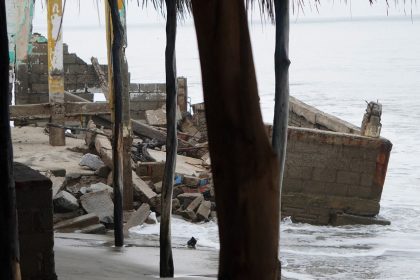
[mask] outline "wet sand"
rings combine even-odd
[[[123,279],[127,280],[136,279],[154,279],[159,278],[159,248],[152,245],[153,241],[137,239],[126,239],[127,246],[121,249],[112,248],[113,237],[109,235],[105,236],[103,235],[69,234],[55,233],[55,247],[54,245],[56,271],[58,278],[63,280],[84,279],[88,280],[105,279]],[[218,253],[216,250],[197,250],[185,248],[173,248],[175,275],[175,279],[217,279]]]

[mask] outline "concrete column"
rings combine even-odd
[[[62,0],[48,0],[48,12],[47,16],[48,24],[48,74],[49,96],[49,101],[51,105],[51,117],[50,122],[55,124],[64,125],[65,119],[64,94],[64,81],[63,60],[62,21]],[[50,136],[49,134],[50,145],[55,146],[65,146],[65,140],[64,129],[50,127]]]

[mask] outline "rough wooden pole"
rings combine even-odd
[[[201,66],[210,151],[218,214],[219,234],[220,240],[219,279],[278,279],[278,253],[280,212],[279,205],[279,186],[278,181],[279,167],[277,158],[267,138],[261,114],[246,13],[243,0],[192,0],[193,15],[196,29]]]
[[[7,31],[5,2],[0,0],[0,229],[0,279],[9,279],[20,280],[19,250],[18,227],[17,220],[15,188],[13,174],[13,153],[9,117],[9,98],[8,94],[9,88],[9,55]]]
[[[132,132],[130,112],[129,78],[128,65],[124,50],[127,48],[127,37],[126,14],[126,8],[124,0],[118,0],[118,6],[121,23],[123,27],[124,35],[123,46],[121,56],[121,63],[122,71],[121,69],[123,87],[122,96],[122,106],[123,142],[123,210],[133,210],[133,185],[132,178],[131,155],[131,148],[133,140],[132,137]]]
[[[177,23],[176,12],[176,0],[166,0],[167,14],[166,33],[167,43],[165,53],[166,85],[166,102],[167,134],[166,146],[167,148],[166,159],[162,189],[162,205],[160,229],[160,277],[174,277],[174,269],[171,242],[171,217],[173,189],[174,175],[176,163],[177,147],[176,115],[177,103],[176,74],[176,63],[175,48]]]
[[[272,139],[272,146],[278,157],[279,164],[280,208],[281,212],[281,195],[285,165],[287,145],[288,113],[289,115],[289,68],[290,64],[289,55],[289,31],[290,27],[289,10],[289,1],[279,0],[274,0],[275,10],[276,33],[275,52],[275,102]]]
[[[47,14],[48,26],[48,74],[49,96],[49,100],[51,105],[52,111],[50,122],[62,125],[64,125],[65,120],[64,97],[64,81],[63,58],[62,25],[62,0],[48,0]],[[65,138],[64,129],[58,128],[50,128],[49,141],[51,146],[65,146]]]
[[[113,125],[113,137],[112,141],[113,151],[113,176],[114,198],[114,228],[115,246],[120,247],[124,245],[123,226],[122,192],[123,180],[122,174],[123,170],[123,129],[122,94],[123,90],[122,67],[121,63],[122,59],[122,52],[124,36],[124,32],[118,12],[118,5],[117,0],[108,0],[112,26],[112,64],[112,77],[113,91],[110,95],[112,98],[114,107],[113,114],[114,118]]]
[[[118,12],[123,31],[123,46],[121,52],[121,77],[123,85],[122,88],[122,119],[123,141],[123,169],[122,173],[123,179],[123,206],[124,210],[133,210],[133,189],[132,180],[131,157],[132,131],[130,113],[129,79],[128,66],[125,54],[125,48],[127,47],[126,24],[126,9],[124,0],[118,0]],[[114,107],[111,90],[113,90],[112,73],[112,62],[111,58],[112,40],[112,27],[110,21],[110,14],[106,4],[106,15],[108,58],[108,76],[109,86],[108,99],[110,103],[110,108]]]

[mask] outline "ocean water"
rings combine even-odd
[[[335,227],[294,224],[287,220],[281,222],[280,253],[283,264],[283,276],[288,279],[418,279],[420,274],[420,192],[420,129],[420,17],[392,17],[356,18],[309,20],[294,20],[291,26],[290,53],[292,63],[290,71],[291,94],[307,103],[359,126],[366,106],[365,101],[378,100],[383,104],[382,135],[392,141],[393,148],[381,202],[381,215],[392,222],[391,226],[351,226]],[[163,21],[129,24],[127,55],[132,82],[161,82],[165,80],[164,65],[165,29]],[[274,45],[274,27],[256,20],[250,27],[263,116],[266,122],[271,122],[273,114],[274,76],[273,53]],[[189,93],[193,103],[202,101],[201,78],[194,28],[190,20],[179,26],[177,45],[178,75],[188,77]],[[104,27],[99,25],[87,26],[74,24],[64,29],[64,41],[68,43],[71,52],[76,52],[87,61],[94,55],[104,64],[106,55]],[[199,237],[198,247],[218,249],[217,223],[192,225],[174,218],[173,233],[175,243],[181,245],[192,236]],[[143,226],[134,230],[135,234],[159,234],[158,226]],[[45,26],[35,26],[35,31],[45,33]]]

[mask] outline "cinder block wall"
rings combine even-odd
[[[31,41],[31,50],[28,56],[27,61],[17,66],[16,75],[16,83],[15,92],[16,104],[27,104],[48,103],[49,99],[48,94],[48,44],[45,38],[38,35],[34,35]],[[84,93],[85,88],[100,88],[99,81],[92,65],[85,62],[75,54],[68,52],[68,46],[64,44],[63,52],[64,54],[65,90],[76,93],[82,97],[92,101],[93,97],[93,93]],[[107,74],[107,67],[102,65],[103,71]]]
[[[379,203],[381,196],[392,145],[388,140],[364,137],[354,135],[317,130],[290,127],[288,131],[288,143],[285,174],[282,195],[282,216],[292,216],[294,221],[316,224],[329,224],[331,214],[338,212],[364,216],[376,216],[379,212]]]
[[[54,256],[53,245],[54,247],[53,224],[52,191],[52,184],[50,180],[36,171],[20,163],[14,163],[14,174],[16,189],[16,193],[18,220],[20,249],[21,272],[23,280],[36,280],[40,279],[49,280],[53,280],[57,279],[55,272]]]

